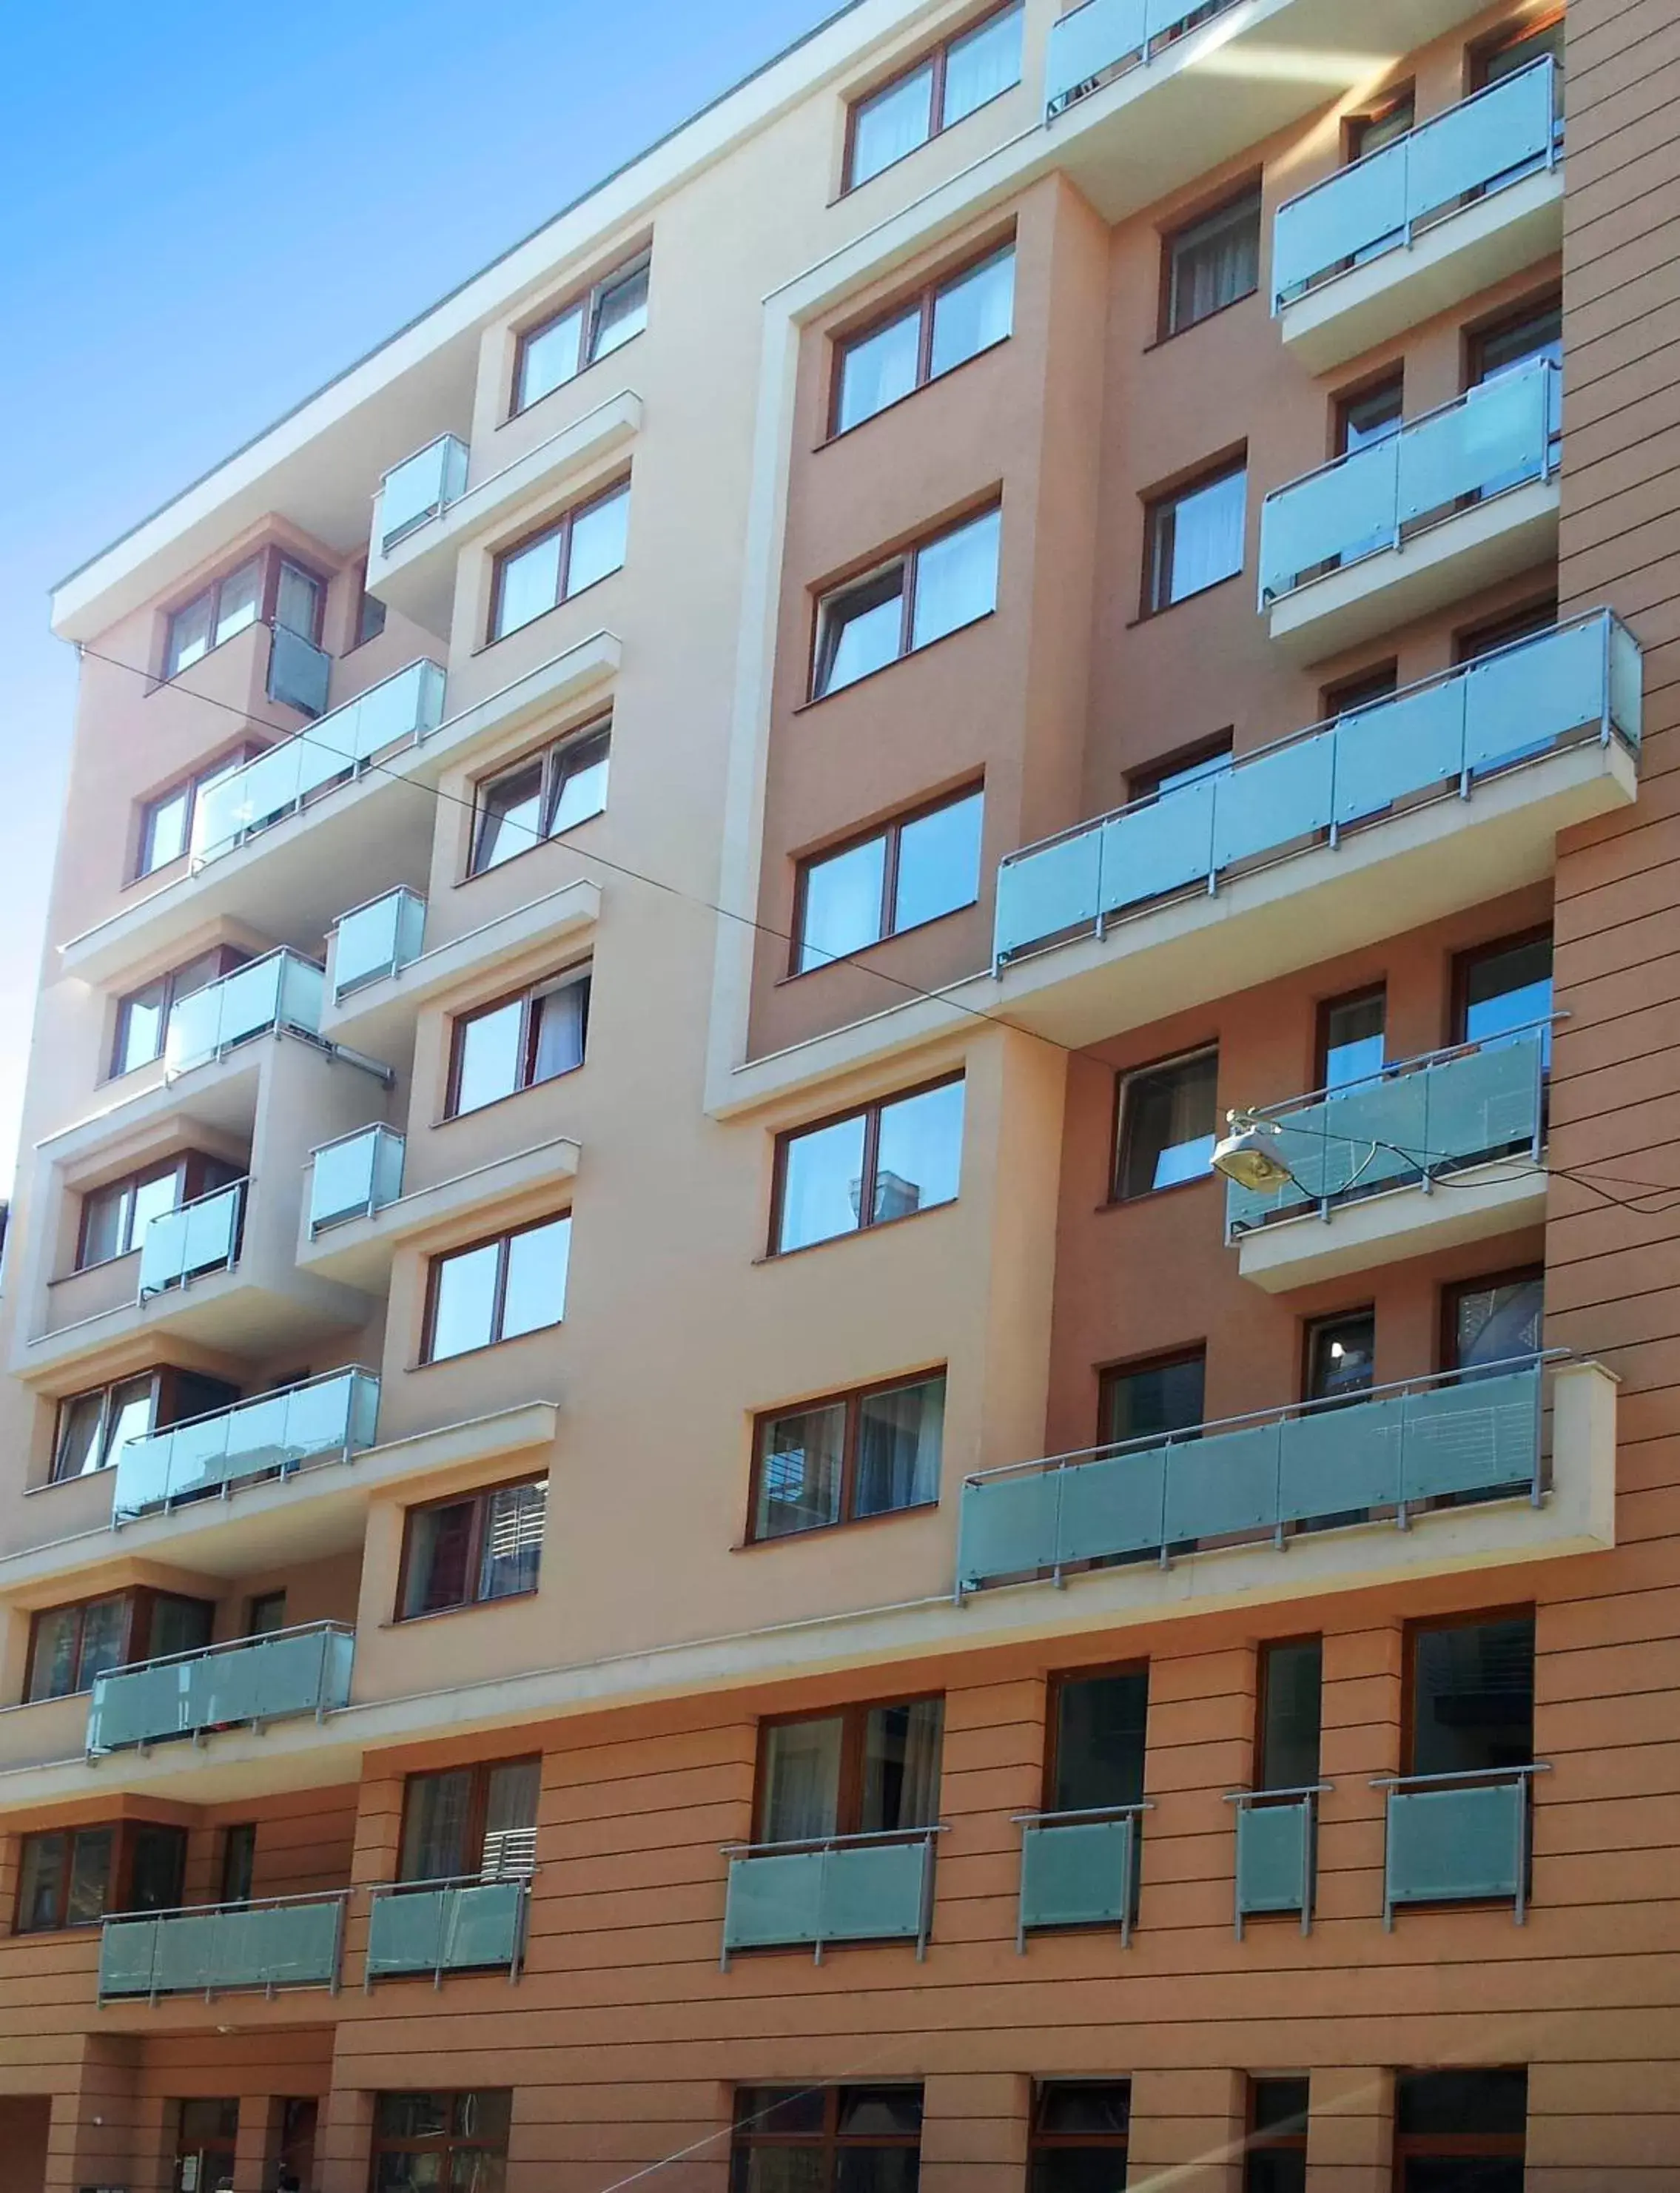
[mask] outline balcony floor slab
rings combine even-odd
[[[1544,1171],[1531,1169],[1526,1151],[1521,1156],[1457,1172],[1426,1192],[1414,1184],[1336,1207],[1327,1221],[1312,1213],[1253,1228],[1243,1234],[1237,1245],[1239,1274],[1269,1292],[1283,1292],[1461,1245],[1489,1240],[1545,1222],[1547,1185]]]
[[[468,1219],[487,1222],[498,1206],[537,1196],[575,1177],[580,1154],[576,1141],[558,1137],[401,1196],[370,1215],[346,1220],[310,1238],[306,1228],[295,1252],[299,1270],[327,1275],[351,1287],[381,1291],[387,1283],[392,1256],[398,1244]]]

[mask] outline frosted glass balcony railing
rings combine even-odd
[[[270,699],[318,719],[328,706],[332,656],[306,637],[277,621],[272,627],[266,687]]]
[[[933,1827],[889,1835],[860,1835],[779,1844],[730,1847],[722,1962],[727,1971],[731,1954],[741,1949],[809,1945],[818,1963],[826,1944],[848,1942],[914,1940],[919,1957],[924,1955],[931,1922],[935,1839],[943,1829]]]
[[[446,673],[435,661],[419,659],[317,720],[308,730],[272,746],[248,764],[206,786],[199,795],[195,825],[195,862],[201,865],[228,853],[249,838],[284,819],[323,787],[358,773],[372,757],[385,749],[420,740],[443,720]]]
[[[1109,814],[1008,856],[997,873],[995,965],[1034,948],[1086,933],[1103,936],[1110,921],[1176,892],[1215,890],[1231,870],[1337,840],[1342,830],[1382,822],[1403,804],[1454,789],[1469,798],[1486,774],[1590,736],[1639,748],[1643,673],[1638,643],[1611,613],[1601,610],[1414,684],[1386,699],[1236,759],[1229,768]]]
[[[1272,272],[1274,313],[1323,280],[1383,254],[1410,247],[1420,229],[1555,162],[1559,147],[1557,114],[1557,74],[1554,59],[1548,54],[1415,128],[1279,207],[1274,223]]]
[[[1452,402],[1268,495],[1261,509],[1260,602],[1262,611],[1317,576],[1397,548],[1413,532],[1458,513],[1469,501],[1482,501],[1553,475],[1558,461],[1561,420],[1561,373],[1554,362],[1541,358],[1471,388]]]
[[[1267,1142],[1293,1177],[1274,1190],[1255,1191],[1230,1182],[1226,1198],[1226,1242],[1270,1221],[1315,1211],[1328,1217],[1332,1205],[1424,1182],[1460,1167],[1518,1150],[1538,1163],[1543,1133],[1545,1077],[1550,1023],[1387,1066],[1379,1074],[1342,1089],[1246,1115],[1277,1124],[1277,1136]]]
[[[331,960],[334,999],[340,999],[360,987],[395,972],[418,957],[422,950],[426,908],[426,899],[406,887],[398,887],[341,915],[335,925]]]
[[[1334,1785],[1321,1784],[1298,1789],[1241,1791],[1227,1799],[1236,1806],[1235,1926],[1237,1938],[1243,1938],[1248,1917],[1298,1913],[1302,1933],[1310,1932],[1316,1882],[1317,1805],[1319,1794]]]
[[[1023,1834],[1016,1950],[1023,1951],[1029,1932],[1073,1927],[1118,1926],[1123,1946],[1129,1944],[1140,1881],[1144,1803],[1083,1812],[1020,1816]]]
[[[1546,1768],[1539,1764],[1498,1770],[1420,1777],[1380,1778],[1375,1785],[1387,1789],[1384,1924],[1391,1928],[1395,1908],[1408,1904],[1510,1900],[1517,1924],[1523,1923],[1528,1899],[1529,1841],[1532,1778]]]
[[[403,1135],[378,1123],[321,1146],[311,1154],[309,1223],[311,1236],[350,1220],[371,1215],[400,1197],[405,1149]]]
[[[959,1594],[1012,1577],[1061,1574],[1077,1564],[1143,1558],[1163,1561],[1203,1540],[1274,1537],[1280,1545],[1294,1526],[1361,1521],[1369,1511],[1391,1512],[1403,1528],[1412,1508],[1451,1495],[1527,1493],[1536,1505],[1542,1497],[1542,1366],[1533,1363],[1489,1374],[1451,1374],[1373,1389],[1364,1400],[1312,1402],[1208,1424],[1162,1439],[1142,1440],[971,1475],[962,1488],[957,1559]]]
[[[113,1518],[116,1522],[197,1494],[224,1490],[272,1470],[289,1473],[306,1461],[348,1454],[374,1444],[380,1380],[365,1369],[348,1367],[128,1440],[122,1447],[116,1464]]]
[[[465,491],[469,446],[455,436],[446,432],[384,474],[378,500],[376,530],[382,553],[388,553],[396,544],[418,527],[437,516]]]
[[[344,1904],[343,1897],[311,1897],[188,1909],[170,1913],[106,1919],[101,1930],[98,1984],[99,2001],[183,1994],[214,1995],[218,1991],[337,1986]]]
[[[525,1878],[469,1883],[451,1882],[375,1888],[370,1904],[366,1977],[369,1986],[377,1978],[428,1973],[437,1984],[445,1972],[506,1967],[510,1979],[516,1978],[523,1959],[529,1887]]]
[[[154,1217],[148,1223],[142,1240],[138,1291],[140,1300],[213,1272],[231,1268],[237,1259],[247,1181],[241,1179]]]
[[[246,964],[176,1002],[169,1015],[164,1051],[165,1071],[172,1076],[212,1060],[232,1046],[255,1035],[285,1028],[317,1039],[324,994],[324,970],[286,947]]]
[[[322,1623],[114,1669],[99,1675],[93,1685],[87,1740],[89,1755],[226,1727],[311,1715],[318,1718],[348,1703],[355,1633],[341,1624]]]
[[[1148,60],[1158,41],[1168,40],[1236,3],[1234,0],[1086,0],[1052,23],[1048,43],[1045,89],[1047,117],[1051,118],[1127,68]]]

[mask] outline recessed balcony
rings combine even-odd
[[[1267,495],[1261,516],[1260,604],[1273,640],[1294,659],[1309,662],[1345,650],[1530,567],[1557,551],[1559,501],[1561,373],[1547,358],[1470,388],[1463,396]]]
[[[479,1881],[388,1885],[371,1892],[365,1972],[367,1986],[383,1978],[426,1976],[437,1985],[445,1973],[505,1968],[510,1982],[518,1977],[523,1957],[529,1898],[529,1880],[520,1877]]]
[[[87,1749],[89,1757],[188,1737],[201,1741],[217,1730],[309,1715],[319,1719],[348,1703],[354,1647],[354,1630],[336,1623],[321,1623],[107,1670],[94,1681],[88,1722]]]
[[[1266,1147],[1289,1171],[1289,1179],[1270,1191],[1227,1185],[1226,1241],[1238,1247],[1240,1274],[1271,1291],[1291,1289],[1544,1222],[1547,1181],[1541,1165],[1549,1023],[1399,1062],[1356,1085],[1246,1114],[1268,1130]]]
[[[791,1843],[730,1847],[722,1961],[725,1971],[735,1951],[809,1946],[820,1964],[826,1947],[839,1944],[914,1941],[918,1958],[924,1957],[932,1921],[935,1841],[943,1828],[933,1827],[901,1833],[840,1836]]]
[[[101,2004],[187,1994],[211,2000],[219,1993],[255,1990],[269,1995],[300,1987],[337,1990],[346,1892],[337,1896],[283,1898],[184,1910],[154,1915],[108,1918],[101,1928],[97,1997]]]
[[[1081,825],[1006,858],[997,878],[995,998],[1013,1021],[1065,1042],[1085,1045],[1347,952],[1543,879],[1552,873],[1558,832],[1633,800],[1642,716],[1642,668],[1637,643],[1609,612],[1594,613],[1235,761],[1229,769]]]
[[[1557,66],[1550,54],[1427,121],[1281,206],[1275,219],[1272,250],[1272,307],[1284,345],[1315,374],[1330,369],[1504,280],[1562,249],[1563,184]]]
[[[120,1522],[276,1473],[288,1474],[308,1462],[348,1456],[374,1444],[380,1383],[374,1372],[355,1367],[333,1371],[127,1441],[114,1468],[113,1520]]]

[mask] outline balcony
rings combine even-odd
[[[283,1989],[337,1987],[345,1898],[341,1897],[274,1899],[243,1904],[192,1908],[157,1915],[108,1918],[101,1927],[97,2000],[106,2002],[175,1995],[200,1995],[208,2001],[220,1992],[260,1990],[271,1995]]]
[[[425,897],[404,886],[368,902],[339,917],[329,946],[329,986],[335,1005],[372,981],[396,973],[421,954],[426,908]]]
[[[1052,122],[1069,106],[1100,89],[1119,75],[1147,64],[1192,26],[1235,3],[1231,0],[1086,0],[1051,23],[1048,43],[1045,75],[1046,119]]]
[[[1024,1954],[1029,1932],[1098,1926],[1118,1927],[1123,1946],[1129,1946],[1140,1887],[1143,1817],[1149,1806],[1140,1804],[1083,1812],[1042,1813],[1020,1816],[1023,1831],[1016,1950]]]
[[[1449,404],[1267,495],[1261,516],[1260,605],[1274,641],[1302,662],[1323,659],[1398,627],[1556,554],[1561,451],[1561,373],[1547,358],[1474,386]]]
[[[1316,1884],[1317,1807],[1318,1796],[1334,1785],[1321,1784],[1300,1789],[1241,1791],[1227,1799],[1236,1806],[1235,1929],[1237,1939],[1244,1938],[1246,1921],[1252,1916],[1298,1915],[1302,1934],[1310,1932]]]
[[[338,1623],[322,1623],[112,1669],[94,1679],[86,1738],[89,1756],[186,1737],[201,1738],[215,1730],[307,1715],[319,1719],[348,1703],[354,1645],[354,1631]]]
[[[332,657],[306,637],[277,621],[272,627],[266,687],[270,699],[311,717],[319,718],[327,707],[330,684]]]
[[[237,1259],[248,1179],[241,1179],[157,1215],[148,1222],[142,1241],[138,1271],[139,1298],[141,1302],[214,1272],[231,1269]]]
[[[1268,1192],[1227,1187],[1226,1240],[1238,1247],[1242,1276],[1276,1292],[1544,1222],[1547,1183],[1541,1165],[1549,1023],[1398,1062],[1369,1080],[1243,1115],[1276,1131],[1269,1147],[1289,1171],[1290,1179]],[[1435,1193],[1437,1183],[1449,1180],[1451,1193]]]
[[[437,517],[465,491],[469,459],[468,444],[452,433],[444,433],[384,473],[377,502],[374,530],[380,556],[386,556],[412,531]]]
[[[519,1878],[472,1883],[451,1882],[385,1887],[374,1891],[369,1912],[365,1985],[379,1978],[428,1974],[437,1986],[445,1973],[506,1968],[510,1982],[517,1978],[523,1955],[529,1893],[529,1880]]]
[[[834,1944],[914,1940],[918,1960],[925,1957],[933,1909],[935,1839],[945,1829],[937,1826],[903,1834],[853,1835],[781,1844],[728,1847],[729,1870],[721,1967],[727,1972],[732,1955],[740,1950],[809,1946],[819,1965],[827,1946]]]
[[[379,1399],[379,1379],[365,1369],[340,1370],[129,1440],[121,1450],[115,1469],[113,1520],[116,1523],[206,1493],[230,1492],[234,1486],[276,1472],[289,1474],[306,1462],[336,1456],[344,1457],[374,1443]]]
[[[279,948],[179,1000],[169,1016],[164,1053],[165,1078],[172,1078],[221,1057],[226,1051],[255,1036],[283,1030],[319,1040],[325,977],[322,967],[288,948]]]
[[[1392,1929],[1395,1910],[1407,1905],[1509,1901],[1518,1926],[1526,1919],[1532,1781],[1545,1766],[1537,1765],[1499,1771],[1381,1779],[1374,1785],[1387,1789],[1384,1927]]]
[[[311,1154],[306,1222],[310,1239],[357,1218],[370,1217],[400,1197],[406,1142],[402,1133],[377,1123],[319,1147]]]
[[[1557,66],[1549,55],[1443,112],[1281,206],[1275,219],[1272,255],[1272,305],[1284,343],[1314,373],[1325,372],[1531,266],[1562,248],[1563,181]]]

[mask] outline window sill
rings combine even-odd
[[[832,955],[808,968],[792,970],[776,977],[774,987],[779,989],[823,973],[833,968],[862,965],[866,954],[904,937],[917,935],[957,914],[974,911],[980,902],[976,896],[903,928],[895,930],[848,953]],[[899,978],[883,975],[883,979],[897,982]],[[914,991],[920,986],[911,984],[905,987]],[[975,971],[989,974],[990,967]],[[880,972],[866,968],[866,972]]]
[[[1148,356],[1230,312],[1259,295],[1260,289],[1257,283],[1253,288],[1180,328],[1164,330],[1143,347],[1142,355]]]
[[[917,647],[912,648],[843,684],[820,695],[812,696],[795,706],[791,714],[797,717],[851,694],[912,660],[920,659],[953,639],[974,630],[997,616],[998,613],[995,607]]]
[[[831,1247],[837,1244],[871,1237],[953,1207],[961,1199],[956,1195],[937,1203],[818,1240],[784,1249],[769,1251],[751,1260],[755,1266],[774,1265],[787,1262],[790,1258]]]
[[[891,415],[931,389],[946,385],[968,367],[1000,351],[1012,338],[1013,329],[936,375],[930,375],[929,379],[848,427],[835,429],[811,446],[814,457],[860,432],[877,420]]]
[[[574,1066],[487,1101],[468,1110],[435,1116],[430,1124],[433,1131],[440,1131],[463,1121],[477,1119],[523,1097],[569,1079],[580,1071],[587,1062],[586,1057]],[[499,1153],[499,1155],[512,1155],[517,1153]],[[539,981],[551,979],[540,976]]]
[[[583,816],[563,830],[537,839],[519,851],[481,869],[471,870],[458,880],[454,887],[459,889],[487,877],[504,872],[519,860],[525,859],[548,846],[569,842],[577,832],[607,812],[604,806],[591,815]]]
[[[1203,1188],[1213,1182],[1216,1177],[1210,1169],[1206,1174],[1182,1181],[1172,1182],[1129,1197],[1113,1195],[1093,1208],[1098,1215],[1152,1204],[1165,1197],[1179,1194],[1186,1190]]]
[[[536,1599],[540,1594],[540,1584],[522,1591],[505,1594],[494,1598],[477,1600],[451,1606],[430,1610],[410,1616],[395,1616],[378,1625],[381,1631],[399,1631],[466,1614],[477,1614],[504,1606],[522,1604]]]
[[[937,1497],[931,1500],[921,1501],[866,1516],[854,1516],[765,1537],[751,1537],[734,1543],[729,1549],[732,1554],[752,1554],[816,1539],[827,1539],[837,1532],[864,1530],[917,1514],[928,1514],[936,1512],[940,1503]]]
[[[532,415],[553,397],[575,386],[597,368],[620,356],[633,346],[634,342],[645,337],[649,329],[645,326],[613,349],[584,363],[569,377],[523,406],[511,408],[494,430],[498,433],[507,427]]]
[[[476,659],[506,641],[532,629],[546,618],[577,602],[622,573],[626,566],[622,563],[586,586],[568,594],[545,610],[503,633],[489,636],[482,644],[472,650],[471,659]],[[610,483],[599,490],[603,496],[609,491]]]
[[[1129,621],[1125,628],[1129,631],[1152,623],[1178,610],[1203,599],[1243,579],[1246,573],[1246,564],[1243,567],[1158,609],[1146,610]]]
[[[412,1360],[404,1366],[405,1371],[413,1373],[435,1368],[446,1368],[483,1355],[499,1348],[517,1345],[521,1342],[534,1339],[561,1329],[564,1322],[563,1316],[523,1333],[504,1337],[441,1357]],[[557,1211],[549,1215],[556,1218],[569,1214]]]
[[[838,194],[828,202],[828,210],[837,207],[883,176],[892,173],[918,153],[1020,88],[1023,80],[1019,75],[1012,83],[1003,87],[975,107],[948,124],[943,124],[886,165],[856,182],[845,182]],[[854,108],[866,101],[872,94],[864,90],[850,103]],[[876,88],[883,91],[894,79],[887,77]],[[910,73],[914,73],[917,64],[912,64]]]

